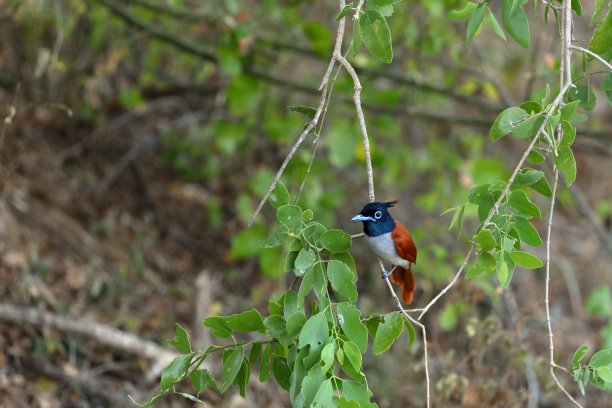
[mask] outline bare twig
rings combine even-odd
[[[147,376],[150,381],[156,379],[163,369],[177,354],[153,342],[144,340],[133,334],[124,332],[103,324],[73,316],[69,317],[42,311],[32,308],[23,308],[8,304],[0,304],[0,321],[6,321],[21,324],[25,323],[40,326],[48,326],[58,330],[90,337],[103,344],[152,359],[153,364]]]
[[[559,170],[554,165],[554,178],[547,226],[546,243],[546,251],[545,268],[546,272],[545,287],[545,309],[549,340],[549,363],[551,376],[558,387],[567,397],[572,403],[578,407],[582,407],[563,386],[555,374],[555,368],[560,368],[568,372],[568,370],[556,364],[554,360],[554,335],[552,329],[550,310],[550,274],[551,260],[550,253],[552,226],[559,175]],[[571,41],[572,31],[571,0],[564,0],[562,7],[563,11],[561,55],[560,84],[566,89],[572,84],[571,71]],[[561,141],[563,134],[563,129],[559,125],[557,133],[557,141]]]
[[[404,309],[402,305],[400,300],[396,294],[392,286],[388,277],[386,277],[385,281],[392,296],[395,300],[398,308],[401,313],[411,322],[421,328],[422,333],[424,352],[424,365],[426,380],[426,390],[427,406],[428,408],[431,406],[430,397],[430,380],[428,366],[428,348],[426,332],[426,328],[424,324],[415,319],[409,315],[408,311]],[[382,261],[379,257],[379,263],[381,268],[383,272],[386,272]]]
[[[328,85],[331,74],[337,60],[336,56],[341,54],[343,40],[345,28],[345,17],[339,21],[335,43],[334,50],[326,71],[319,87],[321,94],[319,102],[314,117],[299,136],[277,172],[275,177],[264,196],[251,216],[248,222],[248,226],[251,226],[254,220],[261,210],[270,195],[276,186],[286,167],[293,157],[309,133],[317,127],[320,118],[324,110],[326,104],[328,89]],[[341,0],[341,10],[344,6],[344,0]]]
[[[550,266],[551,262],[550,255],[550,249],[552,225],[557,186],[558,184],[558,170],[555,166],[554,173],[554,180],[552,188],[552,193],[547,230],[546,245],[546,251],[545,268],[546,272],[545,287],[545,302],[546,316],[549,339],[549,353],[550,374],[561,391],[578,407],[582,407],[561,384],[554,371],[555,368],[562,368],[554,362],[554,338],[551,321],[550,312]]]
[[[354,93],[353,97],[362,136],[365,154],[366,169],[368,184],[368,193],[370,202],[375,201],[374,182],[370,151],[369,140],[360,98],[362,87],[357,74],[354,69],[345,57],[339,54],[335,56],[338,61],[345,69],[352,78],[354,85]]]
[[[595,53],[589,50],[579,46],[571,45],[570,48],[587,54],[595,58],[604,65],[610,70],[612,71],[612,65],[602,58],[602,57]]]

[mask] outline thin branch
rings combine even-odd
[[[554,371],[554,368],[559,367],[554,360],[554,338],[551,321],[550,312],[550,267],[551,263],[550,254],[550,249],[552,224],[556,194],[558,183],[558,170],[555,166],[554,173],[554,180],[552,188],[552,192],[547,229],[546,246],[546,251],[545,268],[546,272],[545,287],[545,306],[549,340],[549,356],[550,374],[559,388],[575,405],[582,408],[582,407],[561,384]]]
[[[453,278],[446,287],[435,296],[424,308],[420,309],[422,313],[418,316],[418,320],[421,320],[422,318],[427,312],[444,294],[450,290],[452,286],[456,283],[458,279],[467,265],[475,249],[474,243],[472,244],[462,264]]]
[[[565,94],[571,83],[569,83],[562,88],[550,107],[545,117],[543,122],[533,138],[530,144],[524,152],[507,182],[504,189],[497,200],[492,207],[482,225],[487,226],[495,213],[497,213],[502,202],[508,193],[513,182],[530,152],[532,151],[538,141],[540,136],[544,130],[552,114],[562,101],[563,95]],[[475,247],[472,243],[466,256],[461,266],[453,278],[446,287],[423,308],[418,310],[422,310],[418,318],[419,321],[427,312],[456,282],[468,263],[474,251]]]
[[[392,296],[395,300],[398,308],[401,313],[411,322],[421,328],[423,338],[424,352],[424,366],[426,378],[426,385],[427,407],[428,408],[431,406],[430,397],[430,381],[428,365],[428,347],[427,340],[426,329],[425,325],[420,322],[409,315],[408,311],[404,309],[402,305],[400,300],[396,294],[392,286],[388,277],[385,277],[385,281]],[[386,272],[382,261],[379,257],[379,263],[381,268],[383,272]]]
[[[341,51],[345,28],[345,17],[339,21],[337,32],[333,54],[331,58],[327,69],[319,87],[321,94],[318,106],[313,118],[304,130],[299,136],[277,172],[276,176],[270,185],[266,193],[251,216],[248,222],[248,226],[251,226],[254,220],[261,210],[270,195],[276,186],[286,167],[293,157],[304,140],[311,131],[315,129],[324,110],[326,104],[329,79],[337,59],[336,56],[341,55]],[[344,6],[344,0],[341,0],[341,10]]]
[[[357,74],[354,69],[345,57],[339,54],[335,56],[338,61],[345,69],[352,78],[354,85],[354,93],[353,98],[357,114],[363,141],[365,156],[366,168],[368,183],[368,194],[370,202],[375,201],[375,197],[373,173],[371,159],[369,140],[360,98],[362,87]],[[341,4],[345,2],[341,0]]]
[[[612,71],[612,65],[602,58],[602,57],[595,53],[585,48],[579,46],[571,45],[570,44],[570,48],[587,54],[595,58],[608,68],[608,69]]]

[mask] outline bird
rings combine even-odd
[[[416,286],[415,280],[410,266],[416,263],[417,251],[414,241],[410,233],[403,224],[393,219],[388,209],[395,205],[397,201],[389,202],[371,202],[365,205],[361,211],[350,220],[354,222],[363,221],[365,239],[372,250],[383,260],[392,264],[392,269],[383,272],[383,279],[389,278],[391,282],[399,286],[403,300],[408,304],[412,303]]]

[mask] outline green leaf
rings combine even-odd
[[[515,190],[510,194],[508,198],[508,202],[511,207],[516,213],[537,218],[541,218],[541,212],[538,206],[533,203],[527,196],[525,192],[521,190]]]
[[[507,40],[504,32],[502,28],[494,15],[488,6],[487,7],[489,16],[489,20],[496,35],[505,41]]]
[[[316,259],[316,254],[312,249],[308,248],[302,248],[299,253],[295,261],[294,265],[297,273],[304,274],[307,269],[311,267],[315,263]]]
[[[360,311],[355,306],[348,303],[343,302],[337,304],[338,321],[345,335],[353,341],[358,347],[363,354],[366,350],[367,346],[367,329],[360,319]]]
[[[349,340],[344,343],[343,347],[344,355],[346,356],[353,367],[358,373],[361,370],[362,360],[362,355],[360,350],[358,346],[353,342]]]
[[[491,273],[495,271],[496,267],[496,261],[494,256],[491,253],[485,252],[479,255],[476,261],[468,271],[466,274],[465,279],[471,279],[485,273]]]
[[[284,318],[278,315],[272,315],[264,318],[265,333],[266,335],[274,337],[279,335],[282,331],[286,329],[286,324]]]
[[[586,308],[587,312],[593,315],[598,316],[607,317],[612,316],[612,294],[609,286],[603,286],[593,290],[589,296],[586,301]]]
[[[210,371],[206,369],[198,369],[193,371],[190,375],[190,379],[194,390],[198,395],[203,392],[208,388],[216,390],[217,386],[216,382]]]
[[[335,342],[330,343],[326,344],[321,352],[321,373],[325,375],[329,371],[333,364],[335,352]]]
[[[395,311],[385,315],[383,323],[378,326],[373,346],[373,354],[377,355],[382,353],[389,349],[396,339],[400,336],[403,329],[403,324],[401,315],[399,311]]]
[[[221,386],[220,390],[222,393],[226,391],[234,381],[240,370],[244,357],[244,351],[242,347],[233,349],[227,350],[223,354],[223,367],[221,377]]]
[[[307,320],[302,329],[299,336],[299,347],[301,348],[310,344],[311,350],[320,348],[325,344],[327,339],[329,336],[328,322],[324,312],[320,312]]]
[[[467,29],[467,44],[469,45],[471,42],[477,29],[479,28],[483,20],[485,12],[487,8],[487,2],[482,2],[474,9],[470,16],[468,20]]]
[[[352,5],[352,3],[349,4],[344,6],[344,7],[337,16],[336,19],[336,21],[338,21],[345,17],[353,11],[354,9]]]
[[[256,309],[251,309],[251,310],[236,314],[225,317],[225,322],[228,328],[236,331],[245,332],[253,332],[257,331],[263,333],[264,329],[263,317],[261,315]]]
[[[524,168],[518,173],[513,182],[512,185],[513,188],[519,187],[530,186],[540,180],[544,176],[544,172],[528,168]]]
[[[510,258],[518,265],[522,267],[530,269],[534,269],[542,267],[543,265],[542,261],[537,257],[529,253],[522,251],[513,251],[509,253]]]
[[[357,292],[355,284],[357,278],[355,274],[342,262],[334,260],[329,260],[327,268],[327,274],[333,290],[337,297],[342,301],[347,301],[353,303],[357,300]]]
[[[302,220],[302,211],[300,207],[292,205],[283,205],[277,209],[277,218],[281,223],[291,230],[296,230],[301,226]]]
[[[188,334],[177,322],[175,331],[176,335],[176,338],[172,340],[169,340],[169,342],[179,353],[183,354],[187,354],[191,352],[191,347]]]
[[[534,137],[539,129],[543,123],[545,119],[544,114],[537,114],[529,117],[512,128],[512,133],[520,138],[528,138]]]
[[[571,123],[565,120],[562,120],[561,122],[563,133],[562,139],[560,143],[561,146],[565,146],[568,147],[572,145],[575,140],[576,134],[576,130]]]
[[[495,141],[506,135],[511,132],[513,127],[519,122],[524,119],[527,114],[525,110],[517,107],[512,107],[506,109],[500,113],[494,122],[490,130],[489,135],[491,140]]]
[[[595,0],[595,7],[594,12],[589,25],[591,26],[596,22],[600,15],[606,2],[606,0]]]
[[[542,177],[542,178],[532,185],[531,186],[532,189],[537,192],[547,197],[551,197],[552,195],[552,191],[549,183],[546,177]]]
[[[320,387],[316,394],[310,407],[313,408],[325,408],[332,407],[333,397],[333,388],[330,378],[321,383]]]
[[[510,35],[515,41],[525,48],[528,48],[530,44],[530,39],[529,24],[527,16],[525,12],[522,8],[518,8],[512,11],[512,1],[508,0],[502,0],[502,21],[504,26]]]
[[[543,242],[539,234],[535,228],[530,221],[523,217],[519,216],[513,216],[512,221],[521,241],[533,247],[537,247],[542,246]]]
[[[520,108],[524,109],[527,113],[531,115],[540,113],[542,111],[542,107],[540,103],[536,101],[525,101],[527,102],[523,102],[520,106]]]
[[[539,164],[545,161],[545,156],[544,156],[540,153],[534,150],[531,150],[527,158],[527,161],[532,164]]]
[[[298,292],[298,297],[297,302],[303,303],[304,299],[309,292],[313,289],[316,295],[320,298],[327,287],[327,280],[325,276],[325,271],[321,262],[317,262],[314,266],[307,270],[304,276]]]
[[[486,229],[481,229],[479,233],[475,237],[474,241],[479,252],[486,252],[496,247],[497,243],[493,235],[490,230]]]
[[[326,231],[321,235],[319,240],[322,246],[329,251],[333,253],[338,253],[347,251],[351,247],[352,241],[351,236],[347,234],[343,231],[338,229],[331,229]]]
[[[368,8],[377,10],[381,12],[384,16],[388,17],[392,15],[394,11],[393,9],[393,5],[403,0],[370,0],[367,2]]]
[[[368,49],[375,57],[385,63],[391,63],[393,56],[390,30],[384,17],[378,10],[373,9],[365,11],[358,19],[359,33],[361,38]]]
[[[290,289],[283,295],[283,315],[286,320],[294,313],[298,311],[303,308],[303,302],[298,303],[297,293]]]
[[[582,12],[582,6],[580,2],[580,0],[571,0],[571,9],[575,11],[577,15],[577,16],[581,16]]]
[[[459,10],[453,10],[449,12],[449,18],[454,19],[465,19],[469,17],[477,6],[477,4],[472,2],[470,2],[465,4],[464,8]]]
[[[315,117],[317,110],[316,108],[312,107],[297,105],[291,105],[287,107],[290,111],[299,113],[303,114],[309,118],[309,119],[313,119]]]
[[[587,349],[588,350],[589,346],[587,345],[581,345],[576,351],[573,356],[572,359],[572,367],[573,369],[577,368],[586,354]]]
[[[160,389],[162,392],[167,390],[175,384],[180,381],[187,371],[194,354],[190,352],[190,354],[181,356],[174,358],[170,364],[162,371],[160,383]]]
[[[306,321],[306,317],[303,311],[299,311],[292,314],[287,320],[286,325],[286,329],[289,335],[294,336],[300,332]]]
[[[409,345],[413,345],[415,338],[416,340],[416,332],[411,322],[406,317],[402,315],[403,321],[404,321],[404,325],[407,329],[409,333]]]
[[[570,147],[564,146],[560,146],[558,149],[558,156],[555,156],[554,159],[556,165],[561,172],[563,172],[565,178],[565,182],[568,187],[575,181],[577,171],[576,166],[576,162],[572,151]]]
[[[570,88],[567,93],[568,101],[579,101],[579,106],[584,109],[591,110],[595,107],[596,103],[596,97],[591,87],[586,85],[581,84],[577,84],[574,88]]]
[[[264,248],[274,248],[280,246],[287,238],[287,234],[282,228],[277,230],[271,235],[271,236],[261,243],[261,247]]]
[[[298,392],[303,400],[296,404],[292,404],[295,406],[310,407],[311,404],[321,384],[325,379],[318,364],[314,364],[309,370],[307,374],[302,381],[301,388]]]
[[[226,338],[232,336],[232,330],[227,326],[223,317],[215,316],[211,316],[213,317],[208,317],[203,320],[203,324],[207,327],[209,327],[212,331],[213,336],[220,338]]]
[[[269,345],[266,345],[263,351],[262,356],[260,363],[259,370],[259,379],[262,383],[266,381],[270,377],[271,359],[271,350]]]
[[[311,222],[303,229],[302,234],[306,240],[309,240],[309,242],[315,242],[315,243],[319,241],[322,234],[328,230],[321,224],[317,222]]]
[[[289,193],[285,185],[280,181],[278,181],[269,197],[269,201],[272,206],[276,209],[280,207],[289,203],[290,197]]]
[[[561,114],[561,119],[564,120],[569,121],[571,120],[573,116],[575,111],[579,104],[579,101],[575,101],[567,103],[560,108],[559,111]]]
[[[603,20],[601,20],[595,29],[589,43],[589,50],[601,56],[604,60],[609,61],[612,56],[612,8],[611,6]],[[592,60],[592,57],[588,58]]]
[[[285,358],[274,355],[272,361],[272,371],[275,379],[279,386],[285,390],[289,390],[291,383],[291,371],[289,367]]]
[[[608,383],[612,383],[612,368],[608,366],[605,366],[597,368],[597,374],[604,382]]]
[[[496,270],[496,274],[501,284],[506,287],[508,286],[511,280],[510,273],[510,268],[508,264],[503,257],[498,258],[497,266]]]
[[[368,389],[367,384],[365,384],[350,380],[346,379],[342,379],[342,390],[347,400],[354,401],[358,402],[360,408],[376,408],[379,406],[370,402],[371,397],[373,396],[372,392]]]
[[[251,349],[249,353],[248,360],[250,365],[254,365],[258,363],[260,360],[261,355],[263,346],[262,343],[253,343],[251,347]]]
[[[342,262],[348,266],[350,270],[354,273],[356,273],[356,265],[353,257],[347,252],[343,252],[339,253],[335,253],[329,256],[329,260],[336,260]]]
[[[240,395],[244,398],[246,397],[246,388],[250,378],[250,365],[247,359],[244,359],[237,375],[234,382],[239,386],[239,391]]]
[[[591,358],[589,362],[589,366],[596,368],[607,366],[612,368],[612,349],[607,349],[596,352]]]

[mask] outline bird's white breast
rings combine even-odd
[[[396,250],[395,245],[390,232],[372,237],[366,235],[366,240],[374,252],[383,260],[402,267],[409,267],[409,261],[400,257]]]

